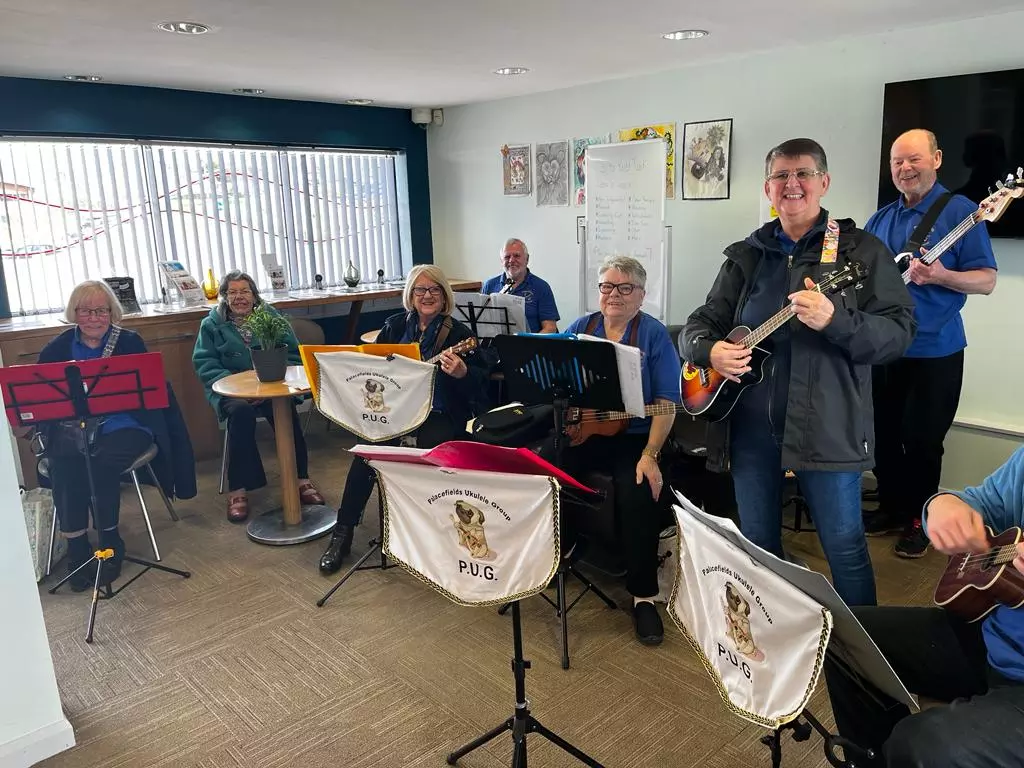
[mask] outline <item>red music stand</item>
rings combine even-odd
[[[127,411],[163,409],[170,405],[161,353],[144,353],[83,360],[15,366],[0,368],[0,383],[8,419],[13,426],[23,427],[58,422],[71,422],[81,430],[83,450],[93,515],[98,507],[87,437],[88,421],[93,418]],[[101,563],[113,555],[112,550],[97,550],[92,558],[48,590],[52,595],[74,575],[95,561],[96,573],[85,642],[92,643],[98,599],[111,599],[149,570],[155,569],[189,578],[191,573],[125,554],[124,560],[143,566],[142,570],[114,591],[108,582],[101,594]]]

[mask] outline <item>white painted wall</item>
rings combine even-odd
[[[834,214],[864,223],[876,207],[884,82],[1024,67],[1019,47],[1002,44],[1009,30],[1024,29],[1024,12],[993,17],[766,53],[642,77],[611,81],[532,96],[447,109],[444,127],[430,130],[428,148],[435,261],[450,275],[465,278],[490,276],[500,271],[497,254],[506,237],[523,237],[532,252],[531,267],[553,285],[564,326],[579,314],[576,220],[583,208],[536,208],[535,199],[502,196],[500,146],[505,143],[534,143],[607,133],[638,124],[676,121],[681,142],[683,123],[733,117],[731,197],[728,201],[666,201],[666,218],[674,233],[670,322],[679,323],[702,301],[721,263],[722,248],[749,233],[758,223],[764,155],[778,141],[804,135],[820,140],[828,153],[833,185],[824,203]],[[1024,303],[1024,241],[997,241],[996,255],[1000,265],[1000,286],[992,297],[971,297],[965,315],[970,343],[961,418],[1009,427],[1024,427],[1024,418],[1012,395],[1024,380],[1024,360],[1007,354],[1005,325],[1024,328],[1019,309]],[[992,468],[991,459],[1010,452],[1015,441],[997,440],[979,454],[976,433],[960,444],[964,430],[953,429],[947,449],[966,463],[949,461],[946,481],[958,485],[979,480]],[[993,370],[1000,373],[996,384],[985,379]]]
[[[42,614],[21,507],[15,467],[17,462],[9,439],[0,439],[0,532],[0,616],[4,616],[3,629],[0,633],[0,664],[3,682],[0,698],[0,766],[7,768],[24,768],[73,746],[75,742],[71,725],[63,715]]]

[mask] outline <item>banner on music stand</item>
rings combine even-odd
[[[525,598],[543,591],[556,572],[559,554],[559,483],[551,477],[451,469],[390,461],[370,461],[370,466],[378,473],[384,504],[384,552],[407,570],[457,604],[472,606],[494,605]]]
[[[669,613],[700,658],[731,712],[766,728],[777,728],[801,715],[817,683],[832,628],[832,613],[701,522],[703,514],[676,492],[686,509],[674,505],[678,528],[678,571],[669,604]],[[717,525],[734,529],[737,536],[741,535],[728,520],[715,519]]]
[[[382,357],[355,352],[315,353],[319,376],[315,390],[315,404],[322,414],[364,440],[374,443],[393,439],[413,431],[423,424],[431,410],[437,366],[401,356]]]

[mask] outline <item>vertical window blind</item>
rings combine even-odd
[[[262,288],[270,288],[264,268],[265,254],[284,267],[290,289],[311,288],[318,273],[326,286],[341,285],[349,261],[358,268],[364,280],[376,279],[379,269],[389,278],[403,275],[395,154],[183,145],[11,140],[0,140],[0,250],[11,314],[32,314],[60,310],[74,285],[83,280],[117,276],[133,276],[140,304],[162,300],[158,261],[178,261],[201,282],[211,268],[217,278],[234,268],[248,272]]]

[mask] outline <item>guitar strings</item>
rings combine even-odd
[[[995,549],[990,550],[986,553],[972,554],[967,555],[961,570],[981,570],[994,564],[1007,564],[1012,562],[1016,557],[1016,544],[1011,545],[1005,545]]]

